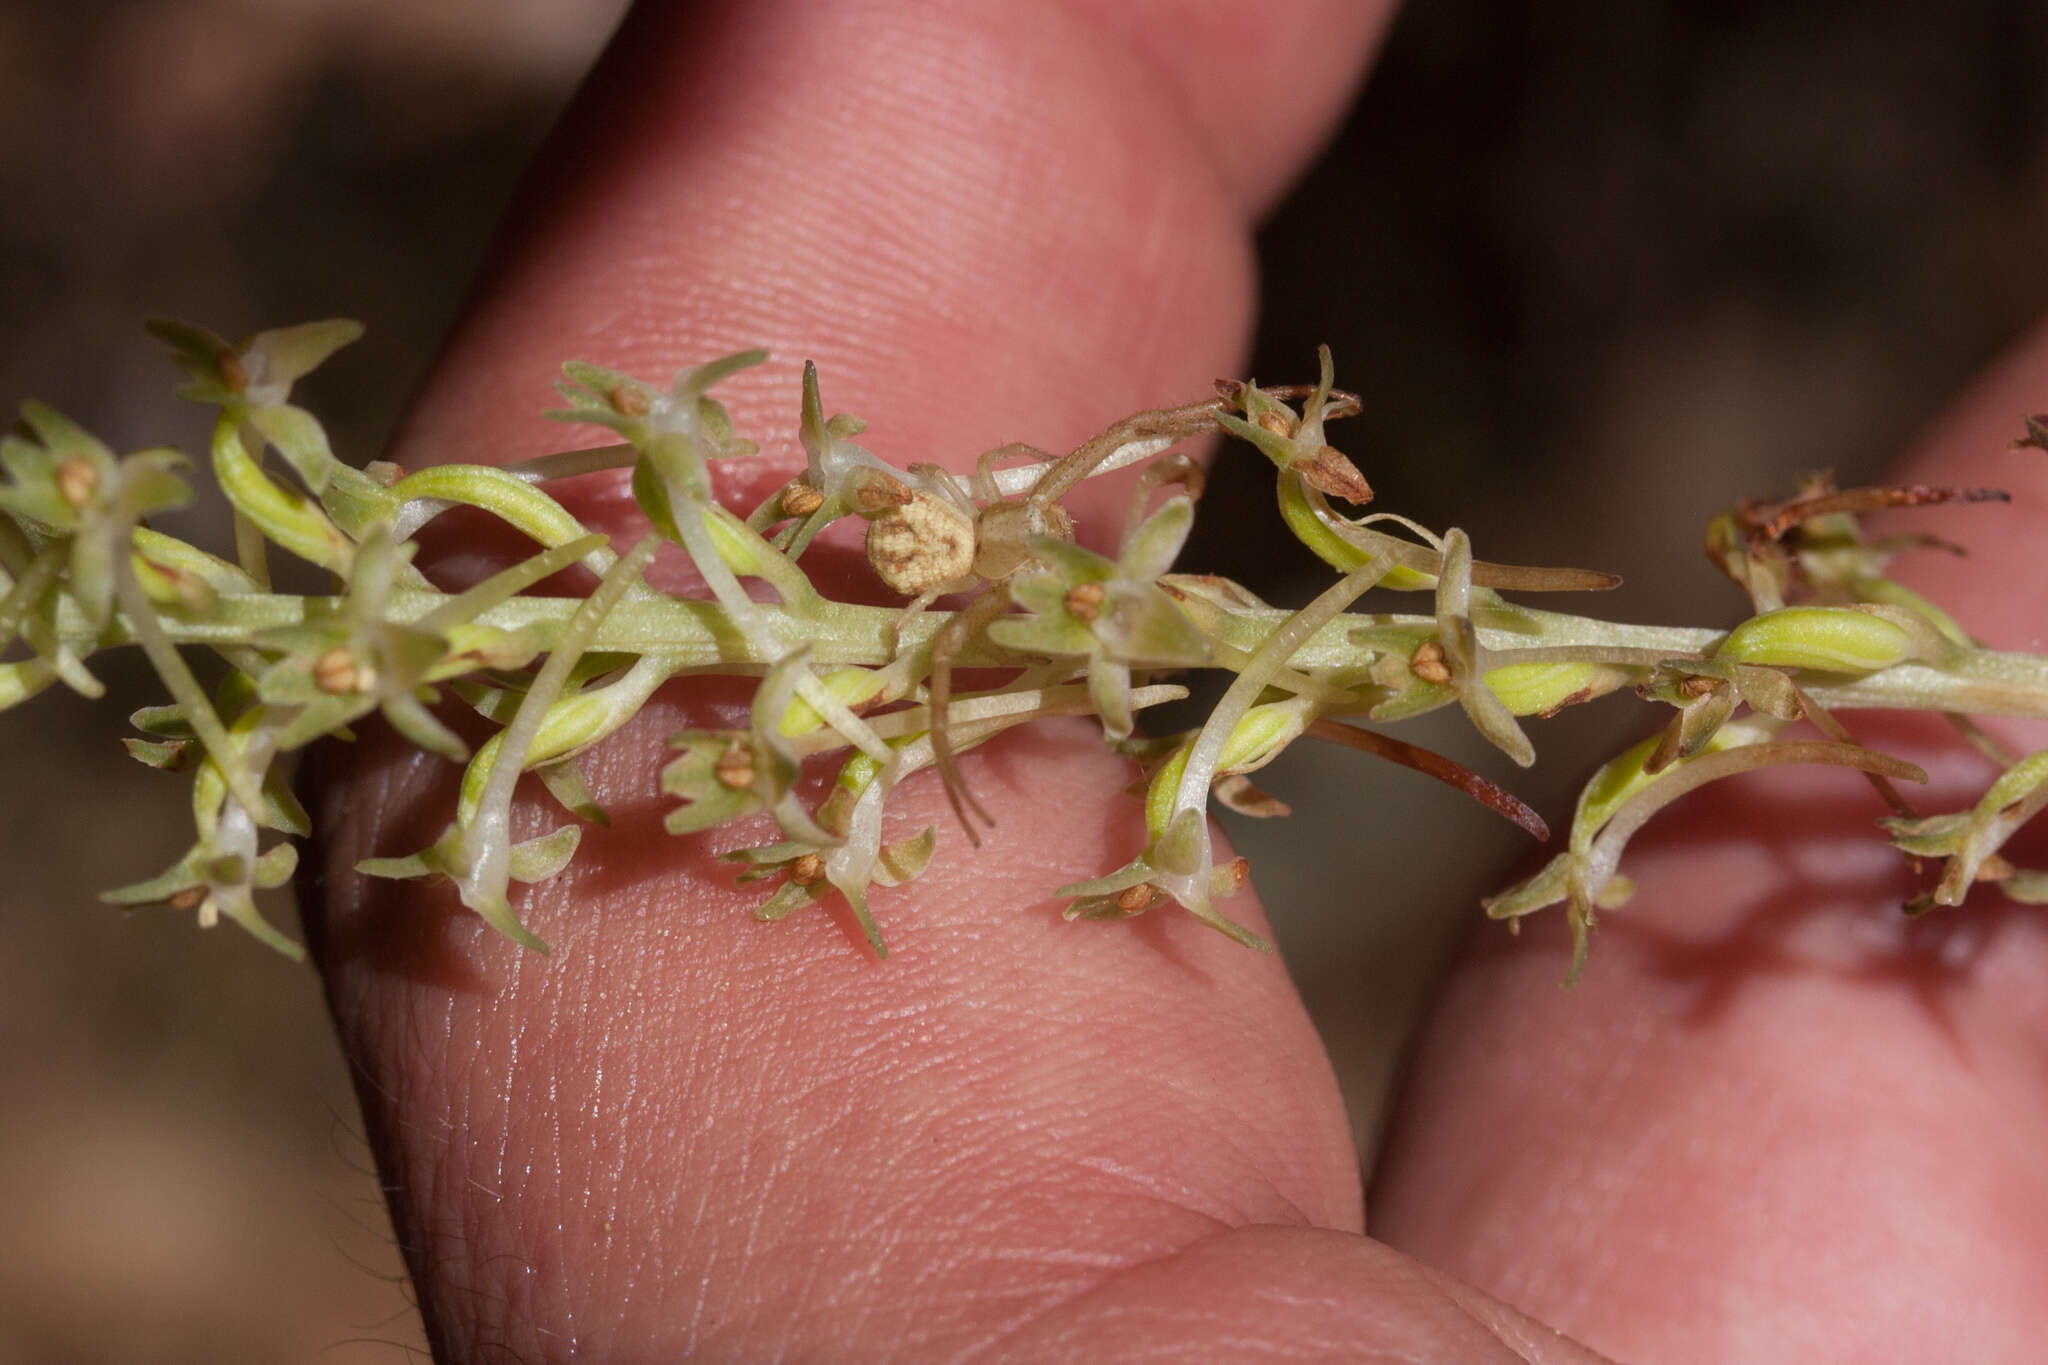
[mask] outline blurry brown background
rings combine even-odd
[[[1436,0],[1406,13],[1346,129],[1263,236],[1268,305],[1252,371],[1269,381],[1309,376],[1321,340],[1368,408],[1343,439],[1390,507],[1437,526],[1463,524],[1490,557],[1611,567],[1630,583],[1596,608],[1634,619],[1727,621],[1737,604],[1696,550],[1705,515],[1742,494],[1784,490],[1794,470],[1831,464],[1852,480],[1875,471],[1976,367],[2048,306],[2042,223],[2048,220],[2048,10],[2021,1],[1795,7],[1723,0]],[[173,312],[229,332],[338,313],[364,318],[371,334],[309,387],[344,454],[374,455],[447,323],[520,163],[617,17],[617,0],[137,0],[0,3],[0,399],[41,396],[124,448],[166,440],[202,450],[203,417],[168,396],[176,376],[136,328],[143,315]],[[158,871],[187,841],[180,789],[119,755],[120,716],[155,696],[133,661],[107,661],[114,700],[97,708],[51,692],[0,727],[0,1358],[10,1362],[399,1360],[420,1342],[314,982],[238,934],[97,906],[95,891]],[[1266,775],[1300,814],[1233,832],[1253,861],[1368,1136],[1422,979],[1374,972],[1402,944],[1440,953],[1468,924],[1515,842],[1455,796],[1397,772],[1360,774],[1355,755],[1300,754]],[[1618,702],[1538,727],[1550,763],[1516,785],[1555,819],[1596,753],[1632,723]],[[1282,601],[1307,594],[1304,558],[1230,520],[1199,531],[1188,563],[1235,574]],[[1264,500],[1252,464],[1221,468],[1211,497]],[[1392,884],[1361,907],[1345,873],[1369,859]],[[1501,771],[1449,722],[1417,736]]]

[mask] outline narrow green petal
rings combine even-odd
[[[1058,615],[1012,616],[999,619],[987,627],[988,638],[996,644],[1019,653],[1057,658],[1091,656],[1097,649],[1096,637],[1081,623],[1063,612]]]
[[[1210,662],[1210,644],[1193,621],[1170,596],[1155,586],[1116,584],[1105,612],[1096,621],[1094,635],[1121,659],[1133,664],[1163,667],[1196,667]]]
[[[1112,741],[1124,739],[1132,733],[1133,724],[1130,703],[1130,667],[1099,654],[1091,658],[1088,669],[1088,685],[1090,698],[1100,718],[1105,736]]]
[[[444,871],[432,857],[432,849],[401,857],[369,858],[358,860],[352,869],[361,875],[387,879],[410,880],[446,875]]]
[[[323,426],[309,411],[289,404],[253,408],[248,419],[281,455],[315,495],[323,493],[327,487],[335,461]]]
[[[21,404],[22,417],[55,462],[74,456],[84,458],[93,464],[103,481],[111,481],[116,473],[117,463],[110,449],[82,427],[49,405],[28,399]]]
[[[1110,895],[1153,880],[1158,871],[1149,860],[1141,857],[1105,876],[1058,887],[1053,894],[1060,897],[1090,898]]]
[[[382,714],[402,736],[420,748],[459,763],[469,758],[469,749],[461,738],[443,724],[416,698],[408,693],[401,693],[384,699],[381,708]]]
[[[554,799],[572,814],[599,826],[610,826],[610,817],[588,789],[574,756],[540,766],[535,770]]]
[[[1118,569],[1121,576],[1148,583],[1171,569],[1193,525],[1194,514],[1192,501],[1184,496],[1175,496],[1164,503],[1134,531],[1118,559]]]
[[[196,849],[189,852],[171,867],[154,877],[116,889],[100,893],[98,899],[105,903],[122,905],[147,904],[167,901],[180,892],[205,886],[205,879],[196,863]]]
[[[1573,867],[1573,854],[1563,853],[1554,857],[1535,875],[1501,893],[1482,902],[1488,917],[1495,919],[1511,919],[1526,915],[1567,899]]]
[[[527,883],[543,881],[556,875],[569,865],[580,842],[581,829],[574,825],[565,825],[545,835],[515,844],[511,847],[509,874],[512,880]]]
[[[774,922],[785,918],[798,909],[814,902],[817,898],[816,890],[826,884],[819,882],[816,887],[799,886],[793,882],[786,882],[754,911],[755,919],[764,922]]]
[[[1035,537],[1031,543],[1032,552],[1049,565],[1052,572],[1064,580],[1065,589],[1086,582],[1105,582],[1117,573],[1117,565],[1113,560],[1076,544],[1047,537]]]
[[[219,357],[233,350],[229,342],[201,327],[174,319],[158,317],[149,319],[144,324],[145,332],[171,348],[174,358],[195,380],[219,384]]]
[[[291,384],[323,363],[336,352],[359,339],[364,333],[364,324],[350,319],[328,319],[258,332],[250,341],[244,353],[261,353],[267,366],[267,380],[276,383]]]
[[[1022,572],[1010,581],[1011,600],[1029,612],[1045,617],[1065,613],[1067,595],[1072,584],[1058,572],[1050,569]]]
[[[678,375],[671,389],[678,397],[701,395],[718,382],[739,371],[761,364],[768,359],[769,353],[766,349],[756,348],[734,353],[708,362]]]
[[[494,929],[521,946],[546,956],[550,951],[549,945],[522,924],[503,893],[493,891],[488,893],[480,893],[470,907]]]
[[[1218,416],[1219,424],[1227,431],[1252,444],[1283,470],[1288,469],[1295,457],[1296,447],[1290,439],[1234,415],[1225,413]]]
[[[251,881],[256,888],[267,890],[282,886],[291,878],[298,864],[298,851],[296,845],[281,841],[260,855],[252,872]]]
[[[276,929],[260,914],[245,889],[238,894],[216,893],[214,901],[221,914],[233,921],[262,943],[293,961],[303,961],[305,951],[303,947]]]
[[[882,848],[874,876],[876,884],[888,887],[903,885],[920,875],[929,864],[936,847],[936,828],[928,826],[917,835]]]

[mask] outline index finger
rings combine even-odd
[[[972,858],[952,839],[935,868],[885,907],[895,953],[879,966],[823,914],[764,929],[711,855],[734,842],[663,837],[653,780],[671,711],[636,725],[586,763],[586,778],[615,814],[566,875],[535,887],[520,912],[556,949],[543,961],[490,934],[447,893],[355,878],[355,859],[416,848],[445,821],[450,785],[389,748],[358,756],[351,781],[322,804],[328,901],[316,940],[435,1340],[457,1357],[498,1342],[533,1360],[567,1351],[840,1354],[863,1342],[982,1342],[1115,1273],[1246,1222],[1358,1229],[1356,1162],[1327,1066],[1281,968],[1182,918],[1106,933],[1060,923],[1048,894],[1059,881],[1112,868],[1143,841],[1125,766],[1080,726],[976,752],[970,778],[1001,824]],[[542,160],[473,309],[405,433],[401,459],[515,459],[565,442],[534,416],[559,361],[576,355],[651,377],[742,346],[767,344],[778,356],[729,395],[743,431],[787,430],[801,360],[819,361],[830,403],[870,418],[868,442],[903,459],[963,459],[1010,439],[1060,448],[1128,411],[1195,396],[1232,367],[1251,307],[1248,220],[1340,104],[1381,16],[1346,5],[1286,6],[1274,20],[1198,5],[967,8],[753,5],[706,18],[645,6],[628,22]],[[900,797],[910,822],[944,821],[930,785]]]

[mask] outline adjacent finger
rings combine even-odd
[[[2048,1321],[2048,1179],[2038,1158],[2048,1126],[2048,921],[1982,892],[1964,909],[1909,922],[1898,908],[1923,883],[1871,826],[1883,809],[1853,775],[1780,773],[1736,780],[1672,807],[1624,865],[1640,887],[1630,907],[1604,917],[1583,985],[1560,992],[1566,948],[1559,924],[1538,927],[1517,942],[1492,932],[1455,976],[1421,1051],[1388,1155],[1374,1182],[1374,1231],[1400,1247],[1624,1359],[2033,1359]],[[1919,554],[1900,571],[1995,647],[2041,650],[2048,588],[2048,454],[2007,449],[2048,389],[2048,332],[2028,340],[1955,412],[1905,470],[1911,480],[2009,487],[2015,503],[1915,512],[1912,523],[1973,547],[1967,561]],[[1996,772],[1936,720],[1847,716],[1860,738],[1927,765],[1935,781],[1910,796],[1926,812],[1966,807]],[[2041,728],[2005,727],[2022,745],[2040,746]]]

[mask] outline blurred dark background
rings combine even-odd
[[[1407,11],[1344,130],[1262,236],[1267,304],[1251,372],[1274,381],[1310,376],[1320,340],[1367,408],[1341,437],[1393,511],[1470,530],[1482,556],[1614,568],[1629,584],[1588,609],[1641,620],[1726,622],[1739,603],[1699,556],[1697,532],[1711,510],[1820,466],[1866,478],[2048,304],[2042,224],[2048,217],[2048,9],[2012,0],[1920,5],[1438,0]],[[336,313],[364,318],[371,332],[311,388],[342,452],[374,455],[443,333],[521,163],[618,16],[620,0],[70,0],[11,0],[0,11],[0,398],[43,397],[123,448],[165,441],[203,450],[204,417],[168,396],[176,376],[136,326],[149,313],[185,315],[229,332]],[[237,934],[98,906],[95,891],[158,871],[188,840],[181,790],[120,756],[121,715],[156,697],[140,669],[108,663],[111,705],[48,693],[0,724],[0,1043],[0,1362],[397,1360],[420,1342],[314,981]],[[1515,835],[1454,795],[1399,772],[1360,774],[1357,756],[1302,753],[1262,781],[1298,806],[1291,821],[1232,825],[1273,905],[1291,961],[1331,1043],[1366,1142],[1427,973],[1379,971],[1385,961],[1440,960],[1516,851]],[[1300,601],[1314,580],[1305,558],[1232,516],[1199,529],[1187,562],[1238,576],[1276,600]],[[1636,723],[1617,702],[1536,727],[1550,762],[1515,785],[1555,819],[1598,752]],[[1210,496],[1267,504],[1256,465],[1227,457]],[[1447,721],[1413,736],[1503,773]],[[1346,873],[1363,859],[1388,882],[1364,907]]]

